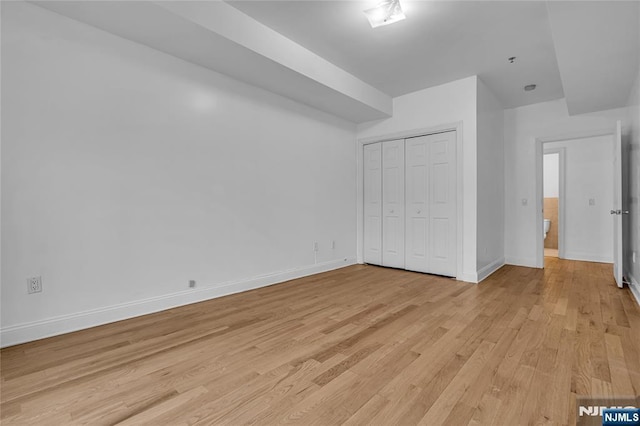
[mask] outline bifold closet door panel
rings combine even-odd
[[[405,245],[404,241],[405,233],[405,199],[404,195],[405,173],[404,140],[382,142],[382,168],[383,172],[382,187],[382,220],[382,266],[405,268]]]
[[[364,236],[363,259],[365,263],[382,265],[382,143],[376,143],[364,146],[363,166],[364,170]]]
[[[456,276],[456,186],[456,131],[425,136],[428,140],[428,168],[429,172],[428,197],[429,220],[428,273],[450,276]]]
[[[428,258],[429,254],[429,237],[428,233],[429,207],[427,202],[429,198],[428,189],[428,168],[429,138],[424,136],[406,139],[405,144],[406,167],[405,174],[406,219],[405,248],[405,269],[421,272],[429,272]]]

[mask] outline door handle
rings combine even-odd
[[[618,215],[622,214],[622,211],[620,210],[611,210],[610,213],[612,215]]]
[[[630,214],[630,212],[628,211],[622,211],[622,214]]]

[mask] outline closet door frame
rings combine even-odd
[[[455,196],[456,202],[456,280],[467,281],[463,269],[463,169],[463,152],[462,141],[463,121],[425,128],[417,129],[379,136],[359,139],[356,148],[357,174],[356,178],[357,186],[357,263],[364,263],[363,256],[364,220],[364,187],[363,168],[364,146],[368,144],[415,137],[451,131],[456,131],[456,192]]]

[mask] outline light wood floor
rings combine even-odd
[[[627,289],[619,290],[613,284],[610,265],[547,258],[545,270],[506,266],[478,286],[416,273],[360,265],[168,311],[1,350],[2,424],[62,425],[67,424],[258,424],[295,423],[307,425],[394,425],[575,424],[575,395],[612,395],[631,396],[640,394],[640,310]]]

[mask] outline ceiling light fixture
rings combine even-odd
[[[527,91],[532,91],[537,88],[536,84],[530,84],[525,86],[524,85],[524,90]]]
[[[372,28],[386,25],[406,19],[401,7],[399,0],[384,0],[374,8],[363,11],[367,17]]]

